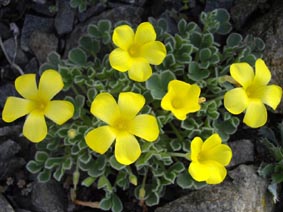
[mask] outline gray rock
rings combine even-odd
[[[37,73],[39,69],[38,61],[37,60],[34,56],[32,59],[31,58],[29,62],[25,67],[25,73]]]
[[[64,55],[66,57],[68,54],[69,50],[78,45],[78,41],[81,36],[87,32],[87,28],[89,24],[94,23],[102,19],[108,19],[114,23],[120,20],[128,21],[128,22],[134,24],[132,25],[136,25],[140,23],[142,19],[141,18],[142,15],[144,10],[140,7],[128,6],[123,6],[115,8],[114,8],[99,15],[91,18],[87,21],[78,25],[75,27],[66,43],[66,47]]]
[[[50,32],[53,30],[53,26],[54,20],[51,18],[45,18],[37,16],[31,15],[26,15],[25,17],[24,24],[22,29],[21,38],[21,48],[25,51],[30,51],[30,45],[29,47],[30,39],[30,38],[33,32],[37,30],[37,31],[46,32]]]
[[[273,5],[270,9],[268,13],[261,17],[257,20],[248,28],[246,33],[261,37],[264,41],[266,46],[264,51],[263,58],[270,70],[272,74],[272,79],[271,83],[273,83],[283,87],[283,36],[282,38],[283,30],[283,12],[282,14],[283,6],[283,0],[273,0]],[[283,114],[283,103],[282,100],[278,110]]]
[[[237,165],[252,162],[254,162],[254,144],[249,140],[237,140],[239,141],[234,141],[229,143],[230,148],[231,147],[233,154],[232,160],[231,161],[228,167],[232,167]]]
[[[13,208],[3,195],[0,193],[0,204],[1,212],[15,212],[15,210]]]
[[[0,22],[0,28],[1,36],[2,40],[5,40],[12,36],[12,32],[10,30],[9,26],[8,26],[5,24]]]
[[[19,43],[17,40],[17,46],[14,38],[10,38],[6,40],[3,43],[5,50],[10,60],[15,62],[17,64],[24,64],[28,62],[28,59],[24,52],[21,49],[19,45]]]
[[[38,60],[40,64],[44,63],[49,53],[53,51],[56,51],[58,46],[58,41],[57,37],[53,34],[48,33],[39,31],[35,31],[31,34],[30,41],[30,47],[33,52]]]
[[[12,175],[16,173],[21,169],[23,168],[23,167],[26,163],[26,161],[22,158],[16,157],[14,157],[9,160],[5,161],[1,161],[0,159],[0,180],[5,179],[7,177]]]
[[[231,180],[228,179],[221,184],[212,186],[208,186],[200,190],[194,191],[185,196],[178,199],[161,207],[156,209],[155,212],[206,212],[210,211],[217,212],[273,212],[273,206],[271,196],[267,192],[267,182],[257,175],[256,169],[254,166],[240,165],[240,166],[229,172],[229,176],[233,179]]]
[[[75,14],[74,10],[70,7],[70,4],[68,0],[60,0],[62,1],[58,1],[58,11],[55,20],[55,27],[57,31],[58,34],[61,35],[68,33],[72,31],[74,22]]]
[[[21,148],[19,144],[18,144],[14,141],[9,139],[9,140],[0,143],[0,161],[5,161],[11,159],[15,154],[19,152]]]
[[[55,181],[50,181],[47,183],[34,183],[33,185],[31,197],[33,205],[34,206],[36,211],[45,212],[51,212],[49,211],[56,212],[62,212],[66,211],[66,197],[64,193],[63,189],[59,183]]]
[[[205,9],[203,10],[207,11],[211,11],[218,8],[224,8],[228,10],[232,7],[233,3],[234,0],[206,0]]]
[[[43,4],[39,3],[34,3],[31,5],[31,9],[35,11],[36,13],[41,14],[45,16],[49,16],[51,17],[55,16],[56,12],[56,6],[52,1],[48,1]],[[55,9],[52,9],[53,8]]]
[[[8,96],[14,96],[16,95],[16,91],[14,85],[10,83],[6,83],[8,84],[0,85],[0,105],[3,109],[5,103]],[[1,112],[2,114],[2,111]]]
[[[0,137],[4,136],[19,135],[21,133],[22,127],[23,126],[17,125],[13,125],[11,126],[5,126],[1,128],[0,129]]]
[[[88,18],[99,15],[99,14],[107,8],[106,4],[105,4],[98,2],[97,4],[90,6],[92,7],[87,8],[87,10],[83,12],[78,14],[78,18],[80,22],[83,22],[87,20]]]
[[[235,28],[239,30],[244,25],[246,21],[250,16],[258,7],[258,6],[260,3],[260,1],[256,0],[235,0],[234,5],[231,9],[230,11],[231,17],[234,23]]]

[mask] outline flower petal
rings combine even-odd
[[[152,74],[152,70],[148,62],[146,62],[142,60],[135,60],[132,65],[130,69],[129,70],[128,75],[129,73],[129,78],[135,81],[139,82],[143,82],[147,80]]]
[[[126,25],[122,25],[115,28],[113,34],[112,39],[115,45],[124,50],[128,50],[129,47],[133,44],[134,40],[134,32],[132,28],[130,26]]]
[[[119,94],[118,104],[122,115],[125,116],[130,119],[134,118],[142,108],[144,106],[145,102],[145,98],[140,94],[135,93],[131,92],[123,92]]]
[[[203,143],[202,139],[199,137],[195,137],[192,141],[190,145],[190,147],[191,155],[190,153],[191,161],[198,161],[199,154],[201,150]]]
[[[2,112],[2,119],[6,122],[11,122],[21,117],[26,115],[32,111],[35,106],[33,102],[33,101],[16,97],[8,97],[5,103],[4,108]]]
[[[208,178],[210,174],[210,172],[209,168],[201,163],[193,161],[194,162],[191,162],[188,169],[189,173],[192,177],[195,180],[199,182],[206,181]]]
[[[216,133],[213,134],[205,140],[203,145],[202,148],[202,152],[208,152],[212,150],[214,148],[220,145],[222,141],[221,137]]]
[[[34,74],[26,74],[19,76],[15,81],[15,87],[19,94],[23,97],[27,99],[34,99],[37,97],[38,91],[37,85],[36,82],[36,75]]]
[[[227,174],[227,171],[225,167],[218,163],[213,161],[210,161],[205,163],[205,165],[209,167],[210,173],[210,174],[206,181],[207,184],[218,184],[222,182],[225,178]]]
[[[206,158],[208,160],[212,160],[217,162],[224,166],[228,165],[230,162],[232,158],[232,151],[230,147],[228,145],[224,144],[220,144],[210,150],[208,150],[205,152],[203,151],[202,157]]]
[[[159,129],[156,118],[155,117],[151,115],[143,114],[144,115],[139,115],[134,118],[130,125],[130,128],[129,132],[147,141],[151,142],[157,139],[159,134]]]
[[[53,100],[55,101],[50,101],[45,110],[45,116],[52,120],[54,122],[59,125],[61,125],[71,118],[73,116],[74,112],[74,108],[73,104],[67,101],[59,100]]]
[[[254,72],[252,67],[247,63],[243,62],[244,63],[235,63],[230,66],[230,73],[233,78],[241,85],[245,88],[247,88],[252,82],[254,78]]]
[[[155,41],[156,37],[156,33],[151,23],[149,22],[142,22],[137,28],[135,36],[135,43],[143,45],[141,44],[143,44],[148,42]]]
[[[271,74],[268,68],[265,63],[262,59],[257,59],[255,65],[255,70],[256,68],[254,82],[255,83],[259,85],[267,85],[271,78]]]
[[[155,41],[147,43],[142,46],[141,47],[141,56],[147,59],[147,60],[150,64],[157,65],[161,64],[166,56],[166,49],[164,44],[158,41]]]
[[[41,141],[46,137],[47,133],[47,127],[45,119],[43,114],[36,110],[32,112],[27,116],[27,117],[23,127],[23,135],[28,139],[33,142],[37,143]]]
[[[127,165],[134,163],[139,157],[141,153],[140,145],[139,144],[136,138],[132,135],[128,133],[121,133],[117,136],[116,140],[115,149],[115,157],[118,162],[122,164]]]
[[[131,57],[130,56],[128,52],[119,48],[115,48],[110,54],[109,57],[109,61],[112,68],[117,70],[121,72],[125,72],[126,71],[131,67],[132,63]]]
[[[100,154],[104,154],[110,147],[114,141],[115,137],[116,137],[110,126],[104,126],[91,130],[90,133],[89,131],[85,137],[86,144],[94,151],[100,153]]]
[[[47,101],[51,100],[58,92],[62,90],[64,86],[62,78],[59,72],[56,71],[51,69],[47,69],[49,70],[44,71],[42,75],[41,76],[39,84],[39,97]]]
[[[261,101],[251,101],[248,106],[244,118],[243,122],[250,127],[255,128],[261,127],[262,126],[266,123],[267,119],[267,111],[264,105]]]
[[[230,113],[235,114],[239,114],[241,113],[247,108],[249,100],[245,90],[243,88],[239,87],[240,88],[235,88],[225,93],[224,98],[224,105],[225,107]]]
[[[112,95],[108,93],[101,93],[96,96],[91,105],[91,110],[90,110],[92,114],[106,123],[110,124],[110,125],[114,123],[114,122],[120,115],[120,111],[118,105]]]
[[[269,106],[274,110],[276,110],[277,107],[281,100],[282,96],[282,88],[280,86],[274,85],[270,85],[265,87],[264,93],[262,97],[262,101]]]

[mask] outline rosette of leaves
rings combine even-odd
[[[222,97],[229,88],[229,84],[224,82],[224,76],[229,72],[229,67],[232,62],[244,61],[253,63],[256,57],[260,55],[264,47],[260,39],[248,36],[243,39],[241,35],[233,33],[229,35],[230,30],[229,14],[223,10],[216,10],[209,13],[203,13],[201,17],[202,29],[197,23],[178,20],[177,33],[170,34],[166,21],[162,19],[156,20],[150,17],[149,21],[153,24],[157,34],[157,39],[165,44],[167,51],[167,56],[161,65],[152,67],[154,73],[149,80],[144,83],[138,83],[129,80],[127,74],[111,69],[108,59],[108,54],[113,48],[111,37],[114,26],[109,20],[101,20],[95,24],[90,24],[87,33],[80,38],[78,46],[70,51],[67,59],[63,59],[56,53],[50,53],[46,63],[41,66],[41,71],[50,68],[58,70],[62,75],[65,86],[66,99],[75,105],[75,114],[72,120],[62,127],[50,124],[49,134],[45,141],[37,145],[38,150],[34,159],[28,163],[27,168],[33,173],[37,174],[39,181],[46,182],[53,176],[56,180],[61,180],[66,176],[75,173],[74,188],[76,188],[78,182],[84,186],[96,185],[98,189],[104,190],[104,197],[99,200],[99,207],[104,210],[123,211],[123,204],[117,192],[122,190],[135,191],[130,195],[136,197],[143,204],[150,206],[158,204],[161,197],[165,194],[167,186],[175,183],[182,188],[197,189],[205,185],[192,180],[187,170],[189,163],[183,156],[189,152],[190,141],[196,136],[200,136],[205,139],[215,132],[221,135],[223,140],[227,141],[230,135],[236,132],[240,120],[224,110],[222,103]],[[141,112],[156,115],[161,132],[158,140],[151,143],[139,140],[142,152],[140,157],[133,165],[125,166],[118,163],[113,155],[113,146],[103,155],[90,151],[85,142],[84,137],[89,130],[101,126],[103,123],[92,116],[89,111],[90,105],[96,95],[102,92],[110,92],[116,99],[120,92],[131,91],[142,94],[146,99],[146,104]],[[201,88],[201,96],[206,98],[206,102],[202,103],[201,110],[188,116],[186,120],[182,121],[176,120],[171,113],[161,110],[160,101],[167,91],[168,83],[174,79],[179,79],[192,84],[197,83]],[[214,39],[215,34],[221,34],[226,40],[226,44],[221,47]]]

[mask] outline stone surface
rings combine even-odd
[[[36,31],[34,31],[31,36],[30,39],[30,47],[33,52],[41,65],[43,63],[45,62],[48,55],[51,51],[56,51],[58,47],[58,41],[57,37],[53,34],[44,32]]]
[[[93,5],[92,5],[88,8],[87,9],[87,10],[83,12],[78,14],[78,18],[80,22],[83,22],[87,20],[88,18],[99,15],[102,12],[107,8],[106,4],[105,4],[98,2],[97,4]]]
[[[37,59],[34,57],[30,59],[30,60],[25,67],[24,72],[27,73],[38,73],[39,67],[39,65]]]
[[[12,36],[12,32],[10,30],[9,26],[5,24],[0,22],[0,28],[1,36],[2,40],[5,40]]]
[[[37,30],[43,32],[52,32],[54,20],[51,18],[45,18],[37,16],[27,14],[25,17],[24,23],[21,34],[21,48],[25,51],[29,51],[30,49],[29,42],[30,44],[30,38],[33,32]]]
[[[280,86],[283,87],[283,36],[282,38],[283,30],[283,12],[282,14],[283,6],[283,0],[274,0],[273,4],[268,13],[258,19],[250,26],[246,32],[253,35],[261,37],[264,41],[266,46],[264,51],[263,58],[268,66],[272,74],[272,78],[271,82]],[[283,105],[282,100],[278,110],[283,114]]]
[[[230,148],[231,147],[233,154],[232,160],[231,161],[228,167],[232,167],[241,164],[254,162],[255,153],[254,152],[254,144],[249,140],[237,140],[239,141],[234,141],[229,143]]]
[[[99,20],[104,19],[108,19],[114,23],[120,20],[128,21],[128,22],[133,24],[135,25],[140,23],[142,19],[141,18],[142,15],[144,10],[140,7],[128,6],[123,6],[115,8],[104,12],[97,16],[95,16],[91,18],[87,21],[80,24],[75,27],[66,43],[66,46],[64,56],[65,58],[68,54],[69,50],[78,45],[78,41],[81,36],[87,32],[87,28],[89,24],[94,23],[95,23]]]
[[[6,83],[8,84],[0,85],[0,108],[3,108],[5,103],[8,96],[14,96],[16,95],[16,91],[14,85],[10,83]],[[1,112],[2,114],[2,109]]]
[[[55,27],[58,34],[61,35],[71,32],[73,28],[74,18],[75,18],[75,14],[74,10],[70,7],[70,4],[68,0],[60,0],[62,1],[58,1],[58,10],[57,14],[55,18]]]
[[[228,10],[232,7],[233,3],[234,0],[206,0],[205,7],[204,11],[211,11],[217,8],[224,8]]]
[[[10,38],[6,40],[5,40],[3,44],[6,52],[10,60],[15,62],[17,64],[24,64],[28,62],[28,59],[24,52],[21,49],[19,45],[19,43],[17,40],[17,46],[14,38]]]
[[[234,27],[239,30],[245,24],[247,20],[253,12],[257,9],[260,2],[259,0],[235,0],[234,2],[234,6],[230,9],[231,19],[232,19],[234,23]]]
[[[267,192],[267,182],[257,175],[256,169],[254,166],[241,165],[230,172],[229,175],[232,180],[227,179],[221,184],[208,186],[200,190],[194,191],[183,197],[182,197],[155,210],[155,212],[211,212],[209,211],[218,212],[272,212],[273,208],[271,197]]]
[[[0,161],[3,161],[11,159],[11,158],[15,156],[14,155],[20,151],[20,147],[17,143],[12,140],[9,139],[9,140],[0,143]]]
[[[5,126],[0,128],[0,137],[5,136],[10,136],[14,135],[12,136],[19,135],[21,133],[22,127],[23,126],[18,125],[14,125],[12,126]]]
[[[13,208],[3,195],[0,193],[0,208],[1,212],[15,212],[15,210]]]
[[[35,211],[46,212],[65,212],[66,210],[66,197],[63,190],[61,186],[58,182],[54,181],[50,181],[47,183],[34,183],[33,185],[31,197],[33,206],[35,207]]]

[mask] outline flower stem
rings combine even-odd
[[[177,129],[172,122],[169,122],[169,124],[175,134],[180,141],[183,141],[183,138]]]
[[[171,152],[173,153],[168,152],[167,154],[168,154],[173,157],[181,157],[187,159],[188,159],[188,153],[183,153]]]
[[[75,94],[78,95],[80,94],[76,87],[73,85],[71,87]]]

